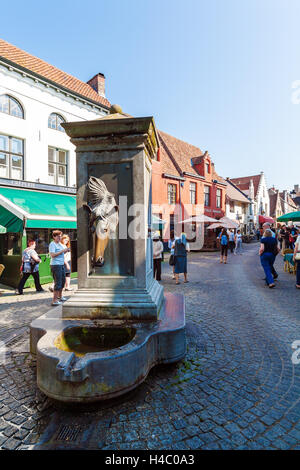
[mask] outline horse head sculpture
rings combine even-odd
[[[104,255],[108,242],[110,238],[116,238],[116,232],[119,220],[118,213],[118,207],[116,203],[114,193],[109,192],[105,184],[101,179],[94,177],[90,177],[87,184],[88,194],[88,204],[87,206],[90,212],[90,227],[94,227],[95,237],[93,260],[93,266],[103,266],[105,261]]]

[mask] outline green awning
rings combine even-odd
[[[0,226],[0,234],[6,233],[6,228],[1,225]]]
[[[288,213],[281,216],[277,218],[277,221],[280,222],[299,221],[300,221],[300,211],[296,211],[294,212]]]
[[[7,232],[22,232],[25,224],[25,228],[48,228],[53,229],[58,228],[62,228],[76,229],[76,196],[72,195],[54,193],[30,190],[9,188],[0,188],[0,224],[5,228]]]

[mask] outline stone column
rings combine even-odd
[[[162,286],[153,279],[152,256],[152,241],[148,230],[151,225],[151,171],[152,159],[157,157],[158,141],[153,117],[137,118],[128,117],[117,113],[96,120],[67,123],[63,125],[72,142],[76,146],[77,164],[77,234],[78,256],[78,290],[63,306],[63,318],[95,318],[157,320],[164,299]],[[91,207],[87,185],[91,177],[101,180],[115,199],[119,209],[119,221],[115,240],[110,238],[104,252],[105,261],[103,267],[96,263],[94,257],[95,235],[92,230],[96,228],[100,218],[91,225]]]

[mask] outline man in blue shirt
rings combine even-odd
[[[68,300],[64,297],[62,297],[62,291],[65,284],[65,263],[64,254],[71,250],[61,243],[62,231],[56,230],[52,232],[53,240],[49,246],[49,253],[51,257],[50,265],[54,281],[54,285],[52,306],[56,306],[60,305],[63,301]]]

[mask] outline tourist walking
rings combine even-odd
[[[174,273],[175,268],[175,264],[174,249],[172,247],[175,241],[175,236],[174,231],[171,231],[170,234],[170,238],[168,242],[168,247],[170,250],[170,256],[169,263],[171,267],[172,265],[172,279],[175,279],[175,271]]]
[[[179,274],[182,273],[184,274],[184,282],[186,283],[188,282],[187,277],[187,254],[190,250],[188,242],[187,242],[185,233],[181,233],[180,237],[175,239],[175,241],[173,245],[174,249],[175,263],[175,268],[174,270],[175,274],[176,284],[180,284],[179,279]]]
[[[220,244],[220,263],[222,263],[226,264],[227,262],[228,247],[229,241],[229,237],[226,229],[224,228],[223,228],[219,236]]]
[[[279,237],[278,237],[280,242],[280,246],[282,254],[286,247],[285,244],[285,240],[286,226],[284,225],[282,225],[279,232]]]
[[[272,274],[272,270],[274,262],[275,262],[275,258],[279,251],[278,246],[277,240],[272,236],[272,232],[270,229],[266,229],[261,240],[260,248],[259,252],[261,264],[264,270],[266,277],[266,284],[271,288],[275,287],[274,278]]]
[[[65,285],[64,287],[65,291],[71,291],[74,289],[70,287],[71,275],[71,258],[70,243],[70,239],[68,235],[64,234],[61,239],[61,243],[69,249],[64,255],[65,269],[65,277],[66,275],[65,281]]]
[[[242,235],[240,230],[237,230],[237,231],[235,235],[235,249],[234,253],[236,256],[239,252],[240,255],[242,255]]]
[[[163,244],[160,239],[160,235],[159,232],[155,232],[153,236],[153,274],[157,281],[161,281],[161,265],[163,250]]]
[[[229,230],[229,248],[232,254],[234,252],[235,244],[235,235],[233,230]]]
[[[295,243],[294,256],[293,254],[294,262],[297,263],[296,274],[296,288],[300,289],[300,235],[298,230],[298,236]]]
[[[28,242],[28,247],[23,251],[22,258],[22,263],[21,267],[22,277],[19,283],[18,288],[18,294],[23,296],[23,289],[26,282],[28,278],[32,275],[34,280],[35,286],[37,292],[45,292],[40,283],[39,272],[39,264],[41,260],[35,250],[36,246],[36,242],[32,240]]]
[[[271,225],[269,222],[267,222],[263,224],[263,228],[265,232],[265,230],[270,230],[272,235],[272,238],[276,239],[277,245],[278,243],[276,236],[276,233],[272,230]],[[274,279],[278,278],[278,274],[275,269],[274,267],[274,263],[273,262],[272,269],[272,275]],[[276,257],[280,250],[275,253],[275,259]],[[275,263],[275,260],[274,261]]]
[[[54,286],[52,306],[60,305],[63,301],[68,300],[62,296],[62,291],[65,284],[65,263],[64,254],[71,250],[61,243],[62,232],[58,230],[54,230],[52,234],[53,240],[49,246],[49,253],[51,257],[50,263],[52,274],[54,281]]]

